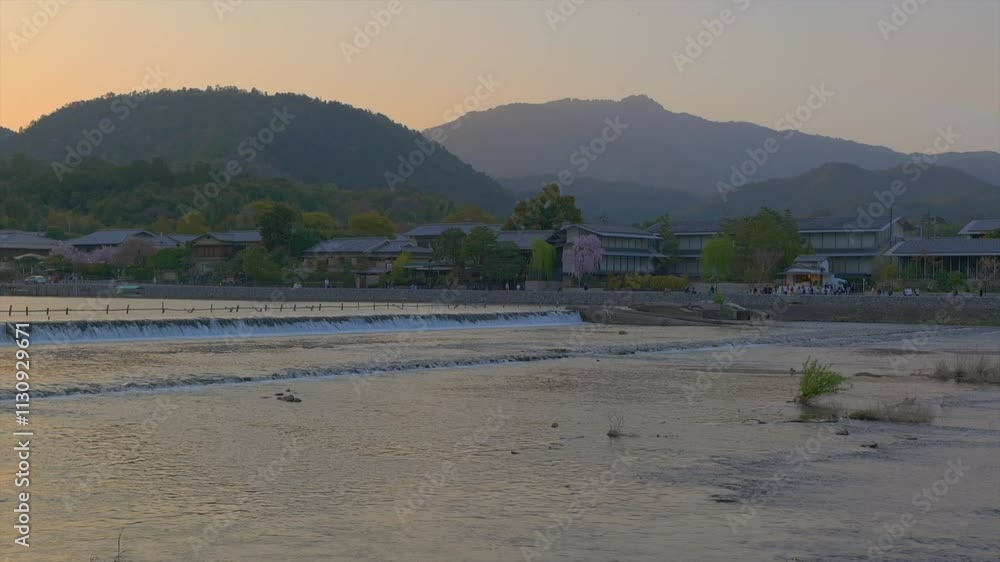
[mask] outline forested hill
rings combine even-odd
[[[184,232],[201,233],[207,230],[254,228],[253,204],[264,201],[285,203],[302,211],[327,213],[341,226],[346,225],[353,214],[377,211],[401,227],[428,222],[439,222],[457,207],[450,201],[409,188],[358,190],[343,190],[331,185],[301,186],[283,178],[262,178],[243,175],[231,182],[212,197],[204,197],[212,171],[205,163],[174,171],[162,161],[137,161],[125,166],[117,166],[101,161],[87,160],[61,181],[55,181],[48,163],[19,156],[0,158],[0,229],[48,230],[56,236],[87,233],[100,228],[147,228],[159,232]]]
[[[332,183],[344,189],[390,188],[386,173],[396,174],[391,187],[408,186],[461,203],[477,204],[491,210],[508,209],[515,197],[491,178],[476,170],[440,146],[429,144],[419,132],[407,128],[382,115],[336,102],[324,101],[297,94],[267,94],[230,88],[168,90],[128,96],[113,95],[72,103],[32,123],[0,148],[7,155],[21,153],[42,161],[75,162],[67,147],[95,145],[91,157],[122,165],[138,160],[161,159],[175,170],[202,161],[221,169],[232,159],[251,175],[282,177],[308,184]],[[399,160],[421,150],[421,144],[425,151],[412,157],[412,173]]]
[[[16,134],[15,132],[9,129],[0,126],[0,150],[2,150],[4,145],[9,142],[13,140]]]

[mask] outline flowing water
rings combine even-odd
[[[1,560],[113,560],[119,534],[128,560],[505,560],[998,560],[1000,512],[1000,394],[997,390],[933,382],[922,376],[940,358],[963,353],[1000,354],[996,328],[947,328],[919,338],[925,327],[804,323],[738,327],[641,328],[582,324],[574,313],[554,310],[442,309],[274,313],[196,319],[185,313],[124,319],[74,318],[31,323],[32,441],[32,548],[14,551],[12,526],[6,524]],[[916,395],[936,409],[933,424],[913,425],[851,421],[838,424],[795,423],[797,378],[788,371],[812,355],[853,376],[840,401],[852,405]],[[954,462],[970,467],[939,495],[933,488]],[[14,377],[0,387],[0,402],[11,417]],[[624,418],[623,437],[608,439],[609,415]],[[14,496],[5,484],[0,507],[13,520]],[[0,465],[9,483],[16,468],[8,446]],[[13,367],[15,348],[8,338],[0,348]],[[302,403],[279,402],[275,395],[291,391]],[[933,500],[915,501],[925,488]]]

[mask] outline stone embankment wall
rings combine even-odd
[[[144,285],[144,296],[149,299],[242,300],[261,302],[340,302],[413,303],[560,306],[586,305],[595,306],[628,306],[632,304],[688,305],[706,301],[710,295],[700,294],[591,290],[537,291],[496,291],[317,288],[192,286],[182,285]],[[1000,295],[921,296],[917,297],[858,295],[763,295],[732,294],[724,296],[728,302],[766,312],[773,318],[794,321],[815,321],[925,323],[945,325],[1000,325]],[[107,298],[113,294],[112,286],[107,284],[56,285],[0,286],[0,300],[4,296],[94,297]]]

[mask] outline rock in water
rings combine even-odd
[[[874,449],[878,447],[878,443],[876,442],[870,442],[866,443],[862,443],[860,447],[864,447]]]
[[[551,425],[552,428],[558,428],[559,426],[558,422],[553,422]]]
[[[836,430],[834,434],[836,435],[843,436],[849,435],[849,431],[845,428],[840,428]]]

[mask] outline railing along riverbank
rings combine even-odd
[[[170,300],[251,301],[259,308],[267,306],[267,311],[301,311],[304,306],[352,306],[356,309],[401,306],[400,310],[408,310],[411,305],[462,306],[526,306],[549,307],[585,306],[628,306],[632,304],[705,305],[711,296],[703,293],[585,290],[539,291],[508,291],[486,290],[312,288],[168,285],[143,285],[144,295],[135,305],[149,308],[148,300],[162,300],[161,309],[166,312]],[[767,312],[771,317],[783,320],[912,323],[951,325],[1000,325],[1000,299],[995,295],[980,297],[973,295],[874,296],[869,294],[837,295],[767,295],[725,294],[725,301]],[[126,298],[115,298],[113,285],[106,283],[77,283],[38,285],[0,285],[0,314],[13,311],[2,301],[5,296],[67,297],[116,299],[97,308],[137,310],[122,302]],[[195,308],[214,311],[219,305],[207,303]]]

